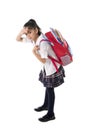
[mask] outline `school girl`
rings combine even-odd
[[[50,56],[56,59],[57,59],[57,58],[54,52],[51,47],[50,43],[47,41],[42,39],[46,39],[45,35],[42,33],[40,28],[34,19],[30,19],[29,21],[24,24],[23,28],[17,36],[16,40],[18,41],[22,41],[24,40],[22,36],[24,34],[26,35],[26,39],[29,39],[34,42],[34,46],[32,51],[35,56],[38,60],[39,61],[43,64],[42,70],[40,70],[39,77],[39,81],[44,84],[43,85],[45,89],[45,96],[44,101],[42,105],[34,109],[36,112],[40,112],[45,110],[47,111],[46,115],[45,115],[38,119],[38,120],[42,122],[46,122],[52,120],[56,119],[55,118],[54,108],[55,100],[55,95],[54,88],[57,87],[63,83],[64,83],[64,70],[62,66],[58,63],[56,63],[57,69],[58,67],[58,71],[57,73],[56,69],[51,60],[48,56]]]

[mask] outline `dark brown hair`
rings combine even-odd
[[[41,33],[41,29],[40,28],[34,19],[30,19],[29,21],[24,24],[24,27],[28,27],[30,29],[36,29],[37,27],[38,31],[38,35],[42,34]]]

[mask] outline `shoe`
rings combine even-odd
[[[41,118],[37,119],[42,122],[46,122],[52,120],[56,119],[55,118],[54,114],[53,116],[50,116],[47,114]]]
[[[33,109],[38,112],[46,110],[49,110],[47,108],[43,107],[40,107]]]

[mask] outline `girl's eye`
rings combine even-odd
[[[31,34],[31,32],[29,30],[26,35]]]
[[[30,30],[28,33],[31,34]]]

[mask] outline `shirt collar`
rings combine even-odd
[[[36,43],[35,44],[39,46],[40,42],[44,37],[44,35],[42,33],[37,39]]]

